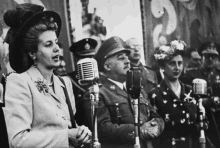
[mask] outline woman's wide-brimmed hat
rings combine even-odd
[[[39,5],[28,3],[18,5],[15,9],[11,9],[5,12],[4,16],[4,20],[5,24],[9,26],[10,28],[7,35],[10,40],[11,40],[9,44],[9,60],[12,68],[17,72],[22,72],[26,70],[26,65],[24,60],[22,56],[24,52],[21,47],[22,43],[20,42],[23,34],[31,27],[35,25],[37,23],[43,18],[41,17],[52,17],[54,21],[55,22],[56,22],[58,26],[58,31],[57,29],[56,33],[58,37],[60,32],[61,26],[61,19],[58,13],[57,13],[53,11],[44,11],[44,7],[43,7]]]

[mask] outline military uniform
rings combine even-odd
[[[84,125],[88,126],[88,122],[85,116],[83,105],[83,96],[85,92],[90,86],[82,86],[78,83],[77,72],[78,71],[74,71],[72,72],[67,74],[71,80],[73,85],[73,90],[75,97],[76,107],[76,111],[75,118],[78,125]],[[85,38],[71,45],[70,50],[72,52],[73,52],[75,59],[76,57],[76,62],[84,58],[90,58],[94,56],[95,54],[95,49],[97,45],[97,41],[93,39],[89,38]]]
[[[155,71],[154,71],[150,68],[146,66],[142,65],[142,64],[141,62],[138,66],[141,70],[141,84],[146,93],[149,93],[151,89],[153,89],[157,84],[157,77]],[[131,63],[131,67],[135,67],[136,66]]]
[[[100,86],[98,98],[99,98],[98,104],[96,107],[95,112],[97,116],[97,126],[98,138],[101,144],[101,148],[133,148],[136,141],[135,140],[136,127],[139,126],[140,128],[139,136],[141,148],[152,148],[151,137],[159,136],[164,128],[164,123],[162,119],[151,106],[147,97],[147,95],[143,89],[140,93],[139,114],[140,120],[139,125],[135,120],[137,116],[136,111],[137,111],[134,105],[134,100],[129,97],[128,93],[124,90],[126,78],[126,73],[130,67],[130,63],[127,55],[131,52],[125,47],[125,43],[120,37],[114,36],[108,39],[102,44],[97,53],[95,57],[97,61],[100,74],[100,79],[102,83],[102,86]],[[84,96],[84,103],[86,111],[86,115],[89,120],[90,128],[93,126],[91,116],[92,112],[91,107],[90,94],[88,90]],[[107,62],[105,61],[110,60]],[[119,70],[117,69],[122,68]]]
[[[200,79],[204,79],[207,83],[207,98],[203,100],[203,105],[206,109],[206,113],[209,123],[209,127],[207,131],[206,130],[206,135],[210,140],[216,147],[219,147],[220,143],[220,125],[219,127],[220,120],[219,107],[214,105],[213,98],[213,96],[217,96],[220,97],[220,92],[219,88],[220,86],[215,82],[219,81],[220,75],[220,71],[216,65],[215,65],[216,60],[218,60],[220,45],[215,42],[205,42],[205,43],[200,46],[202,47],[199,47],[198,52],[203,56],[204,60],[203,67],[197,69],[193,69],[186,71],[186,73],[182,76],[181,80],[185,83],[192,85],[193,78],[194,79],[198,78]]]
[[[84,125],[88,122],[84,121],[86,120],[83,115],[84,115],[84,111],[82,106],[83,104],[83,96],[85,92],[86,88],[87,89],[86,87],[82,87],[78,82],[78,78],[77,80],[76,75],[77,74],[75,70],[74,72],[68,74],[68,76],[71,80],[73,88],[73,92],[75,96],[76,111],[75,118],[76,121],[78,125]]]
[[[127,92],[124,91],[112,82],[107,79],[104,84],[100,87],[99,94],[99,103],[97,113],[98,123],[98,134],[99,138],[102,148],[107,148],[105,147],[114,148],[123,148],[134,147],[135,138],[134,137],[134,111],[133,100],[129,98]],[[140,97],[140,124],[142,124],[149,121],[153,118],[155,118],[157,122],[160,126],[158,126],[162,129],[164,123],[160,116],[159,116],[151,105],[147,97],[146,93],[142,90]],[[85,101],[86,115],[91,115],[91,103],[88,91],[85,97]],[[148,148],[147,145],[150,147],[152,142],[146,141],[141,140],[141,148]]]
[[[191,84],[193,79],[197,78],[206,80],[207,84],[207,91],[208,99],[204,99],[203,102],[203,104],[206,109],[206,114],[209,121],[209,127],[207,131],[206,130],[206,135],[217,148],[220,144],[220,125],[217,123],[220,123],[220,118],[219,106],[215,106],[213,103],[213,101],[212,96],[216,96],[217,93],[220,98],[219,93],[220,93],[219,86],[217,88],[213,89],[213,86],[218,78],[220,77],[220,71],[216,70],[208,71],[205,69],[201,68],[199,69],[195,69],[188,71],[187,72],[184,76],[186,79],[188,83]],[[182,80],[184,80],[183,78]]]
[[[192,98],[192,92],[191,87],[180,82],[181,87],[181,91],[180,98],[178,98],[175,94],[172,89],[171,90],[163,79],[162,82],[155,88],[149,93],[149,96],[152,106],[154,106],[160,116],[164,119],[165,123],[165,128],[163,132],[158,138],[155,148],[193,148],[198,147],[198,140],[199,136],[197,132],[196,123],[197,109],[196,100]]]

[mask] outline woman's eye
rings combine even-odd
[[[47,43],[46,42],[45,47],[49,47],[53,44],[50,43]]]

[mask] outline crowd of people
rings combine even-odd
[[[154,57],[158,66],[157,70],[140,62],[142,46],[135,37],[130,38],[125,41],[116,35],[105,40],[96,52],[97,40],[86,38],[72,44],[69,49],[74,57],[75,68],[80,60],[87,58],[97,61],[99,75],[98,80],[98,101],[94,112],[90,88],[94,84],[81,85],[76,70],[70,73],[66,72],[62,45],[58,41],[62,21],[58,13],[51,11],[44,11],[43,7],[35,4],[25,3],[19,5],[14,9],[8,10],[4,15],[4,21],[10,28],[7,35],[9,47],[9,61],[14,72],[5,76],[4,87],[0,92],[3,99],[0,115],[2,120],[1,125],[1,136],[7,147],[23,148],[44,147],[50,148],[55,147],[63,148],[70,147],[94,147],[94,141],[99,142],[102,148],[127,148],[132,147],[151,148],[217,148],[220,144],[220,106],[220,88],[219,45],[215,42],[204,43],[199,49],[188,48],[185,42],[181,40],[174,40],[155,49]],[[202,99],[195,96],[192,82],[196,79],[204,80],[207,84],[207,92]],[[134,83],[136,91],[132,96],[127,84],[128,72],[136,67],[139,78]],[[95,123],[98,129],[93,128]],[[95,112],[96,118],[92,118]]]

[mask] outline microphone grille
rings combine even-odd
[[[99,73],[98,72],[97,64],[95,60],[90,58],[86,58],[81,60],[77,63],[77,79],[80,80],[92,80],[98,75],[95,73]]]

